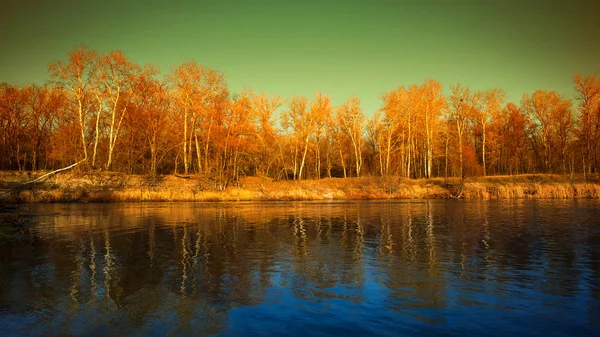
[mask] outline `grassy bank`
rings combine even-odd
[[[319,180],[293,181],[272,181],[266,178],[250,177],[243,178],[239,184],[220,191],[213,188],[205,180],[198,176],[181,177],[170,175],[152,179],[146,176],[128,175],[117,173],[62,173],[38,183],[21,186],[20,184],[42,175],[42,172],[30,174],[14,172],[1,172],[0,177],[0,191],[5,192],[0,198],[2,202],[121,202],[146,201],[241,201],[264,200],[333,200],[356,199],[434,199],[459,197],[464,198],[490,199],[527,198],[600,198],[600,180],[597,175],[584,180],[582,176],[539,175],[500,176],[468,178],[462,184],[459,178],[448,179],[440,178],[415,180],[402,178],[367,177],[343,179],[339,178],[328,178]]]

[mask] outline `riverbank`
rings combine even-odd
[[[241,180],[238,186],[230,186],[223,190],[217,190],[206,180],[199,176],[184,176],[166,175],[155,179],[145,176],[106,172],[100,173],[62,173],[35,184],[20,185],[42,175],[44,172],[30,173],[0,172],[0,201],[7,203],[52,202],[126,202],[149,201],[250,201],[273,200],[340,200],[363,199],[439,199],[450,198],[485,199],[511,199],[520,198],[533,199],[556,198],[600,198],[600,178],[596,175],[584,180],[583,176],[541,175],[498,176],[466,178],[463,184],[459,178],[410,179],[394,177],[328,178],[317,180],[293,181],[273,181],[267,178],[246,177]]]

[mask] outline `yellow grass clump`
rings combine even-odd
[[[192,201],[199,202],[220,201],[288,200],[398,199],[433,199],[458,197],[472,199],[600,198],[600,184],[597,177],[595,179],[557,175],[529,175],[478,177],[461,180],[457,178],[412,179],[392,177],[329,178],[317,180],[287,181],[274,181],[268,178],[258,177],[246,177],[241,179],[236,186],[231,186],[221,190],[214,189],[200,176],[179,177],[175,176],[164,176],[157,179],[151,179],[145,176],[106,172],[102,173],[68,173],[55,176],[39,184],[20,187],[19,183],[32,177],[12,172],[0,172],[0,190],[6,191],[0,196],[0,201],[9,202],[103,202]]]

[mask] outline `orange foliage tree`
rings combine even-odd
[[[519,103],[505,102],[505,94],[500,88],[479,92],[458,84],[450,87],[450,95],[444,96],[439,82],[429,78],[420,84],[400,86],[383,94],[381,108],[368,120],[361,109],[359,97],[353,96],[335,108],[328,95],[319,93],[311,100],[301,96],[292,97],[288,102],[286,111],[280,111],[286,99],[261,93],[255,95],[250,88],[232,96],[223,74],[191,61],[177,66],[165,78],[153,65],[140,66],[117,51],[101,54],[84,46],[78,46],[69,52],[66,59],[53,62],[48,66],[51,79],[46,85],[17,86],[0,83],[0,170],[32,170],[60,168],[82,159],[90,159],[88,169],[104,168],[129,173],[157,175],[182,171],[186,174],[196,174],[216,188],[224,188],[246,175],[299,179],[373,175],[424,178],[451,176],[534,173],[538,172],[595,174],[600,170],[600,83],[597,75],[575,75],[573,80],[577,94],[577,110],[571,101],[555,92],[539,90],[525,95]]]
[[[539,158],[538,167],[541,172],[556,172],[561,171],[566,174],[568,159],[566,155],[568,143],[572,134],[572,129],[573,123],[572,118],[571,101],[565,99],[554,91],[537,90],[531,95],[525,94],[522,100],[522,104],[524,111],[532,122],[531,136],[534,142],[536,153]]]
[[[581,151],[582,169],[583,173],[595,173],[600,171],[600,80],[596,74],[585,76],[578,74],[573,77],[579,102],[579,109],[580,113],[579,120],[579,127],[577,131],[579,142],[578,147]]]

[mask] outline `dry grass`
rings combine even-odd
[[[363,199],[430,199],[449,198],[458,193],[461,182],[458,178],[410,179],[394,177],[328,178],[317,180],[291,181],[273,181],[267,178],[251,177],[243,178],[238,187],[229,187],[222,191],[208,189],[202,177],[189,176],[189,180],[174,176],[163,176],[157,181],[142,176],[108,172],[91,174],[75,173],[61,174],[37,185],[5,194],[0,200],[6,202],[116,202],[159,201],[241,201],[264,200],[318,200]],[[573,177],[558,175],[520,175],[518,176],[503,176],[479,177],[466,179],[462,188],[461,198],[490,199],[537,198],[600,198],[600,181],[597,176],[583,180],[583,177]],[[0,190],[7,190],[16,186],[21,182],[30,180],[43,173],[35,173],[30,176],[13,172],[0,172]]]

